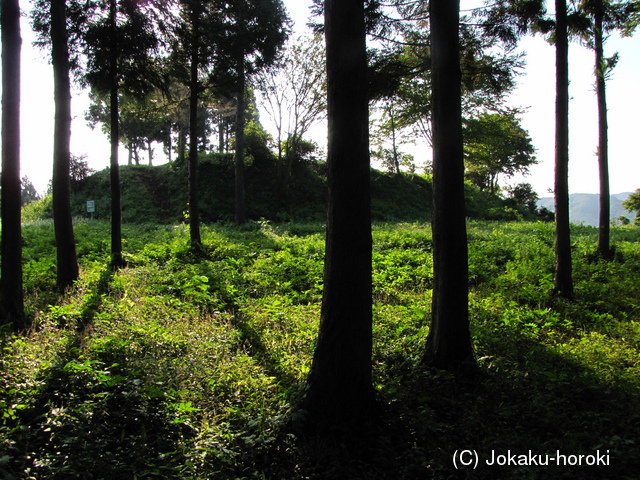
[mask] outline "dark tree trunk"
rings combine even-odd
[[[236,122],[235,168],[235,220],[237,225],[243,225],[246,221],[245,185],[244,176],[244,140],[245,118],[245,78],[244,55],[243,53],[238,60],[238,73],[239,77]]]
[[[401,174],[399,157],[397,145],[396,132],[395,120],[394,116],[394,112],[390,106],[388,112],[390,118],[391,126],[391,133],[393,162],[393,166],[395,175],[399,176]]]
[[[225,120],[222,114],[218,114],[218,152],[220,153],[224,153],[225,151],[225,137],[224,133],[225,125]]]
[[[126,266],[122,255],[122,230],[121,197],[118,150],[119,146],[119,104],[118,81],[118,51],[116,17],[117,9],[116,0],[110,0],[110,24],[112,32],[111,73],[110,110],[110,146],[111,150],[110,161],[111,205],[111,264],[113,268],[118,268]]]
[[[436,368],[465,373],[475,370],[476,366],[470,334],[468,304],[468,261],[464,185],[464,171],[461,112],[461,76],[458,33],[459,17],[459,0],[435,0],[430,3],[432,57],[433,149],[433,216],[432,221],[434,256],[434,282],[431,324],[423,360],[427,364]]]
[[[555,255],[556,259],[554,291],[565,298],[571,298],[573,293],[569,206],[568,169],[569,155],[569,129],[568,125],[569,103],[568,48],[567,15],[566,0],[556,0],[556,125],[555,168]]]
[[[177,159],[178,163],[183,164],[186,158],[186,151],[187,135],[185,126],[179,124],[177,128],[178,128],[178,132]]]
[[[0,300],[1,323],[10,325],[16,330],[27,327],[24,313],[22,256],[21,213],[20,144],[20,75],[21,71],[20,60],[21,48],[20,23],[20,10],[18,0],[2,0],[0,7],[0,18],[2,49],[2,138],[1,213],[2,218]]]
[[[199,84],[198,80],[200,37],[199,27],[200,21],[199,2],[195,1],[192,6],[191,14],[192,30],[190,80],[189,129],[189,167],[188,171],[189,205],[189,215],[190,237],[191,248],[197,250],[201,248],[200,221],[199,216],[198,193],[198,114]]]
[[[598,109],[598,156],[600,191],[599,214],[598,249],[600,255],[607,259],[611,257],[610,240],[610,200],[608,154],[608,135],[606,93],[606,71],[603,42],[603,9],[602,0],[598,0],[594,17],[595,37],[595,60],[596,90]]]
[[[54,152],[52,185],[54,222],[57,252],[57,283],[59,288],[63,289],[71,285],[77,279],[79,274],[70,202],[70,147],[71,125],[71,93],[69,75],[69,65],[68,38],[66,26],[66,0],[51,0],[51,26],[52,60],[54,75],[55,118],[54,131]]]
[[[325,0],[325,15],[327,58],[328,113],[328,176],[329,198],[323,299],[318,340],[308,381],[308,388],[303,406],[309,413],[309,427],[322,431],[335,426],[360,425],[370,420],[375,408],[375,397],[372,385],[371,357],[372,353],[372,302],[371,269],[372,242],[370,220],[370,170],[368,140],[368,104],[366,71],[367,65],[363,0]]]

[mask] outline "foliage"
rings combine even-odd
[[[553,224],[469,222],[472,332],[483,379],[467,385],[442,372],[423,369],[419,362],[428,330],[432,272],[430,228],[422,223],[374,225],[374,382],[381,407],[381,424],[363,440],[342,440],[336,445],[295,435],[299,412],[293,409],[308,371],[318,326],[324,251],[324,225],[318,224],[251,222],[240,229],[219,225],[203,228],[203,256],[192,254],[185,226],[125,225],[123,237],[129,268],[113,273],[109,268],[108,222],[82,220],[75,223],[82,277],[65,295],[55,291],[53,224],[49,221],[31,222],[24,229],[26,307],[35,325],[30,332],[3,336],[0,375],[0,471],[6,478],[336,478],[416,479],[455,476],[451,458],[456,449],[473,448],[487,460],[493,452],[582,454],[609,453],[610,463],[604,467],[525,467],[480,465],[472,478],[577,478],[634,478],[639,451],[640,307],[636,293],[640,270],[640,235],[637,229],[613,227],[614,261],[602,261],[596,254],[597,228],[573,226],[576,301],[566,301],[553,295]]]
[[[276,130],[275,138],[281,171],[287,182],[294,161],[299,158],[299,148],[302,140],[312,126],[326,115],[326,77],[324,61],[325,56],[323,39],[319,34],[300,37],[288,40],[282,59],[277,65],[263,71],[256,78],[256,83],[261,95],[263,105]]]
[[[638,189],[630,195],[622,204],[624,208],[630,212],[636,212],[636,223],[640,222],[640,189]]]
[[[53,202],[52,193],[48,192],[45,196],[26,205],[22,210],[22,220],[27,222],[32,221],[49,219],[53,219]]]
[[[31,181],[27,176],[23,176],[21,180],[21,206],[23,207],[31,203],[40,199],[40,196]]]
[[[85,155],[77,156],[72,154],[70,158],[70,179],[71,183],[75,186],[79,182],[85,179],[96,171],[88,166],[88,162]]]
[[[467,119],[464,127],[466,175],[471,181],[481,189],[496,193],[498,189],[498,179],[501,175],[508,178],[518,173],[527,173],[529,167],[538,162],[534,156],[535,150],[527,131],[521,127],[519,119],[512,113],[505,114],[485,113],[475,118]]]
[[[301,163],[294,169],[289,192],[284,203],[274,187],[279,180],[276,170],[269,168],[274,156],[264,146],[265,132],[255,123],[249,122],[247,126],[246,172],[249,218],[255,220],[289,221],[295,219],[310,221],[322,221],[326,215],[326,163],[311,159]],[[157,166],[121,166],[122,194],[122,213],[125,223],[170,223],[184,220],[184,213],[187,208],[187,200],[184,186],[187,182],[187,167],[178,162]],[[422,221],[430,219],[431,179],[427,176],[405,173],[394,175],[372,170],[372,214],[375,221]],[[230,154],[202,153],[199,164],[201,217],[206,222],[233,219],[233,163]],[[532,212],[508,199],[502,199],[467,183],[466,188],[467,216],[476,219],[552,219],[541,212]],[[94,219],[108,219],[110,210],[109,170],[105,169],[75,183],[72,193],[72,211],[74,216],[87,218],[86,201],[92,199],[95,203]],[[51,196],[46,197],[26,207],[23,212],[24,219],[32,221],[52,218]]]

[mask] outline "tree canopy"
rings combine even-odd
[[[517,173],[527,173],[530,166],[536,163],[535,150],[527,131],[522,128],[519,120],[514,113],[484,113],[474,118],[470,118],[465,121],[464,134],[466,173],[467,177],[482,190],[487,190],[494,194],[498,191],[498,181],[500,176],[511,177]]]

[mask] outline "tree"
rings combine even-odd
[[[636,24],[633,14],[640,9],[638,2],[607,0],[584,0],[581,5],[582,11],[591,17],[592,25],[588,28],[580,32],[589,47],[593,49],[595,56],[595,65],[594,72],[596,79],[596,91],[598,114],[598,160],[600,185],[598,245],[599,254],[604,258],[610,258],[612,253],[610,247],[610,204],[607,109],[606,96],[606,81],[617,62],[618,58],[617,54],[609,58],[604,57],[604,45],[607,35],[614,30],[620,30],[629,36],[635,28]]]
[[[398,122],[398,117],[397,106],[393,100],[389,99],[381,102],[381,117],[372,137],[372,142],[377,148],[372,151],[372,156],[381,161],[382,165],[386,167],[388,171],[397,175],[401,174],[401,166],[408,167],[410,171],[415,171],[414,159],[412,155],[404,153],[400,150],[400,147],[414,141],[407,138]]]
[[[423,358],[425,363],[436,368],[468,373],[477,368],[470,336],[468,301],[468,257],[465,208],[461,94],[461,73],[458,28],[459,22],[459,1],[433,0],[429,5],[432,53],[431,59],[433,120],[433,215],[432,219],[434,279],[431,325]]]
[[[398,128],[411,127],[431,145],[432,140],[431,123],[432,106],[430,97],[431,87],[431,48],[428,32],[428,2],[400,1],[393,2],[402,20],[390,19],[379,21],[384,26],[378,35],[384,38],[389,45],[373,54],[372,97],[376,100],[393,98],[396,112],[395,123]],[[503,111],[506,95],[515,88],[516,71],[523,66],[520,54],[514,54],[511,46],[499,49],[504,40],[495,32],[481,30],[482,20],[465,16],[460,17],[459,42],[461,77],[461,92],[465,115],[470,117],[485,111]]]
[[[286,11],[281,0],[252,0],[244,2],[223,2],[222,14],[224,35],[217,51],[218,70],[223,69],[229,72],[235,89],[237,102],[235,154],[235,217],[237,225],[244,223],[246,213],[244,179],[244,133],[246,109],[245,90],[248,79],[260,70],[269,66],[275,61],[280,50],[288,36]]]
[[[467,175],[481,190],[488,189],[492,194],[496,194],[498,187],[498,179],[500,175],[511,177],[517,173],[527,173],[529,166],[538,162],[534,156],[535,150],[527,131],[520,126],[520,121],[513,112],[508,113],[483,113],[476,117],[466,120],[464,127],[464,146],[467,168]]]
[[[566,0],[555,0],[556,17],[555,32],[556,76],[556,110],[554,196],[555,226],[555,270],[554,291],[565,298],[573,298],[573,290],[569,205],[568,171],[569,155],[569,93],[568,56],[568,25]]]
[[[262,104],[276,129],[276,143],[278,151],[278,159],[281,194],[286,194],[294,163],[299,157],[300,143],[311,127],[326,115],[326,78],[324,61],[325,55],[322,38],[318,33],[289,40],[283,59],[273,68],[265,69],[256,79],[256,83],[262,95]]]
[[[111,0],[103,1],[99,5],[98,11],[84,31],[87,66],[86,81],[96,93],[109,96],[111,213],[111,263],[114,268],[123,267],[125,263],[122,254],[122,222],[118,149],[120,138],[119,106],[121,94],[142,97],[161,84],[151,53],[157,48],[157,39],[147,16],[141,9],[143,5],[134,2]]]
[[[630,194],[628,198],[622,203],[623,207],[630,212],[635,212],[636,214],[635,224],[640,225],[640,189],[637,189],[634,193]]]
[[[329,198],[323,296],[318,340],[307,382],[308,389],[302,406],[308,413],[309,424],[322,431],[332,427],[363,423],[370,419],[375,407],[371,362],[372,348],[372,291],[371,283],[372,247],[370,207],[370,171],[368,141],[368,111],[366,39],[364,17],[364,0],[325,0],[325,22],[328,104],[328,155],[327,159]]]
[[[188,157],[189,209],[189,224],[191,248],[198,251],[201,247],[201,241],[198,196],[198,180],[197,176],[198,162],[198,109],[200,85],[198,76],[201,65],[206,66],[208,62],[204,60],[204,56],[201,50],[201,26],[202,6],[200,0],[192,0],[189,4],[190,36],[189,53],[190,57],[189,70],[189,153]]]
[[[2,195],[0,208],[2,227],[2,235],[0,277],[0,316],[2,324],[10,325],[16,330],[26,327],[24,309],[22,255],[21,209],[20,148],[20,77],[21,69],[20,58],[21,52],[20,9],[18,0],[2,0],[0,7],[0,21],[2,48],[2,173],[0,183]]]
[[[530,183],[520,183],[508,189],[508,197],[515,205],[532,213],[536,213],[538,211],[537,204],[539,197]]]
[[[54,75],[55,120],[54,125],[54,150],[52,186],[54,227],[56,240],[57,262],[57,283],[59,288],[63,289],[71,285],[79,277],[79,269],[77,259],[70,200],[70,165],[71,157],[70,148],[71,126],[71,96],[66,4],[66,0],[51,0],[51,46]]]
[[[39,195],[30,179],[26,176],[23,176],[21,182],[21,206],[23,207],[34,201],[40,200],[40,195]]]

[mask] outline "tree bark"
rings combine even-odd
[[[52,60],[54,75],[55,118],[54,125],[54,151],[52,184],[54,225],[57,251],[57,283],[59,288],[63,289],[69,286],[78,279],[79,271],[78,267],[70,201],[70,147],[71,125],[71,92],[69,74],[69,64],[68,37],[66,23],[66,0],[51,0],[51,26]]]
[[[245,192],[244,169],[244,140],[245,118],[245,77],[244,54],[243,52],[238,59],[238,91],[236,121],[235,169],[235,220],[237,225],[243,225],[246,221],[246,207]]]
[[[21,70],[20,57],[21,53],[20,12],[18,0],[2,0],[0,7],[0,18],[2,49],[2,139],[1,212],[2,220],[0,296],[0,307],[1,323],[11,325],[15,331],[27,327],[24,311],[22,253],[21,214],[20,144],[20,76]]]
[[[190,81],[189,127],[190,131],[189,136],[189,162],[188,177],[189,199],[189,215],[190,237],[191,248],[197,250],[201,248],[201,241],[198,196],[198,112],[199,90],[198,74],[199,64],[200,20],[199,1],[193,2],[191,14],[192,30]]]
[[[477,369],[470,334],[468,304],[468,256],[464,188],[464,171],[461,108],[461,77],[458,30],[459,20],[459,0],[432,0],[430,4],[432,59],[433,151],[433,215],[432,222],[434,257],[434,282],[431,325],[423,358],[426,364],[436,368],[465,373]]]
[[[608,129],[606,95],[606,69],[604,56],[603,35],[603,9],[602,0],[598,0],[594,17],[595,37],[595,60],[596,90],[598,110],[598,157],[600,192],[599,209],[598,251],[601,257],[607,259],[611,257],[610,240],[610,200],[608,146]]]
[[[566,298],[573,298],[573,293],[571,246],[569,208],[568,167],[569,157],[569,129],[568,124],[569,104],[568,47],[567,16],[566,0],[555,0],[556,10],[556,95],[555,172],[554,190],[555,212],[555,278],[554,289],[556,293]]]
[[[375,397],[372,385],[371,361],[372,349],[372,302],[371,269],[372,242],[370,219],[370,174],[368,128],[367,63],[363,0],[325,0],[325,17],[327,56],[328,114],[328,178],[329,198],[323,296],[318,340],[308,381],[308,387],[303,406],[308,412],[309,428],[322,431],[337,426],[362,425],[369,421],[375,409]]]
[[[122,228],[121,195],[118,152],[119,144],[119,102],[118,79],[118,53],[119,47],[117,39],[117,7],[116,0],[110,0],[110,14],[109,19],[112,32],[111,64],[110,117],[110,172],[111,194],[111,264],[113,268],[119,268],[126,265],[122,256]]]

